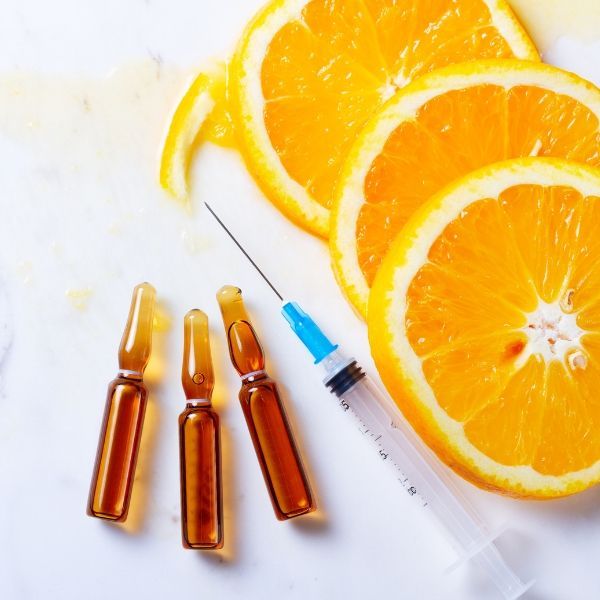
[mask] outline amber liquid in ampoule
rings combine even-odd
[[[142,379],[151,351],[153,316],[155,300],[155,290],[149,283],[142,283],[135,288],[127,324],[119,350],[119,374],[109,385],[105,409],[87,507],[87,515],[114,521],[124,521],[128,513],[147,400],[147,391]]]
[[[214,380],[209,340],[208,318],[201,310],[192,310],[184,318],[184,353],[182,369],[182,384],[187,400],[186,408],[179,417],[182,530],[182,540],[184,548],[201,549],[217,549],[223,547],[222,490],[219,417],[212,408],[211,402]]]
[[[316,508],[308,482],[290,426],[275,383],[266,373],[264,353],[244,307],[240,289],[232,286],[224,286],[217,294],[227,335],[231,360],[242,380],[239,398],[277,519],[284,520],[310,512]]]

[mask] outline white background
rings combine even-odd
[[[278,302],[199,204],[207,198],[287,297],[299,300],[336,340],[372,369],[364,326],[347,307],[332,278],[325,244],[289,224],[258,192],[234,151],[204,147],[193,163],[194,212],[190,215],[163,195],[156,182],[157,156],[168,118],[192,74],[208,57],[225,56],[261,0],[230,0],[226,2],[79,0],[31,1],[3,0],[0,29],[0,274],[9,297],[14,338],[0,377],[0,597],[6,600],[139,598],[350,599],[382,597],[477,600],[497,597],[478,573],[469,568],[443,575],[454,558],[448,545],[415,500],[411,499],[321,385],[319,374],[278,313]],[[157,337],[148,377],[151,394],[130,520],[124,528],[85,517],[85,506],[107,383],[116,373],[116,352],[134,284],[151,280],[173,325]],[[269,355],[269,371],[279,380],[318,499],[319,511],[313,517],[282,523],[275,521],[237,400],[239,381],[229,363],[214,293],[223,283],[239,284]],[[217,554],[183,551],[180,541],[177,416],[184,406],[179,380],[183,313],[197,305],[211,317],[213,354],[218,385],[214,401],[222,417],[225,459],[225,549]],[[499,544],[522,578],[538,578],[530,600],[600,598],[600,489],[568,499],[543,503],[509,500],[458,482],[493,527],[508,521],[512,529]],[[545,57],[600,81],[600,44],[565,38],[551,42]]]

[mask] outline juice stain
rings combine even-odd
[[[574,3],[568,0],[546,0],[542,1],[522,0],[507,0],[536,45],[543,57],[551,46],[562,36],[569,37],[584,43],[600,40],[600,2],[596,0],[579,0]]]
[[[65,291],[65,295],[70,302],[73,308],[80,311],[83,311],[87,308],[89,300],[92,294],[92,290],[89,286],[84,288],[78,289],[70,288]]]
[[[104,178],[109,178],[110,165],[117,162],[123,164],[132,160],[141,161],[150,181],[156,181],[157,161],[157,150],[161,148],[169,125],[173,107],[177,104],[183,87],[191,72],[148,59],[121,65],[105,77],[79,77],[19,71],[0,74],[0,135],[35,148],[38,155],[61,156],[61,164],[68,165],[72,173],[87,169],[92,163]],[[227,109],[220,104],[205,124],[203,136],[213,142],[228,145],[232,137]],[[224,66],[214,77],[214,94],[225,102],[226,75]],[[45,173],[49,178],[53,173]]]

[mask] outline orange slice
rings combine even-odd
[[[226,96],[226,66],[220,62],[205,72],[198,74],[182,98],[171,120],[161,155],[159,180],[161,185],[171,196],[185,204],[189,202],[189,189],[187,179],[187,172],[193,149],[199,139],[225,146],[233,145],[233,127],[227,107]]]
[[[600,91],[591,84],[573,75],[540,63],[491,60],[451,66],[423,76],[395,96],[364,128],[349,156],[341,177],[333,213],[330,247],[336,276],[346,295],[362,315],[366,314],[370,286],[391,242],[416,209],[449,182],[487,164],[506,159],[528,156],[554,156],[600,166]]]
[[[351,145],[366,120],[396,91],[421,74],[443,65],[479,58],[516,58],[538,60],[537,52],[504,0],[302,0],[276,0],[269,3],[249,24],[240,42],[231,66],[230,97],[241,149],[249,169],[268,197],[293,221],[312,232],[327,237],[329,228],[329,210],[338,174]]]
[[[574,493],[600,481],[600,219],[600,170],[571,162],[548,158],[527,158],[493,164],[446,187],[413,215],[392,245],[379,270],[371,293],[368,320],[370,342],[376,365],[391,395],[420,435],[457,472],[481,486],[515,496],[550,497]]]

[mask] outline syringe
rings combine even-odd
[[[403,473],[410,482],[409,492],[419,494],[448,534],[448,538],[462,561],[470,559],[487,573],[505,599],[513,600],[520,597],[533,585],[534,581],[524,584],[505,562],[494,543],[495,535],[488,530],[480,516],[456,486],[449,471],[411,429],[389,396],[380,390],[353,358],[346,357],[328,339],[309,316],[294,302],[285,302],[281,310],[293,330],[312,355],[315,363],[322,366],[325,373],[323,384],[337,396],[343,409],[352,413],[370,433],[371,438],[379,448],[381,455]]]
[[[353,358],[346,357],[325,335],[311,318],[294,302],[285,302],[282,296],[208,204],[204,203],[211,213],[283,303],[282,312],[292,329],[313,356],[315,363],[324,369],[324,385],[337,396],[343,409],[354,414],[379,448],[379,453],[392,463],[403,475],[400,481],[410,480],[409,492],[420,495],[446,533],[449,541],[459,556],[459,562],[471,560],[486,572],[506,600],[514,600],[520,597],[533,585],[534,580],[524,584],[505,562],[494,542],[500,531],[492,534],[474,508],[456,486],[451,473],[413,431],[389,396],[380,390]]]

